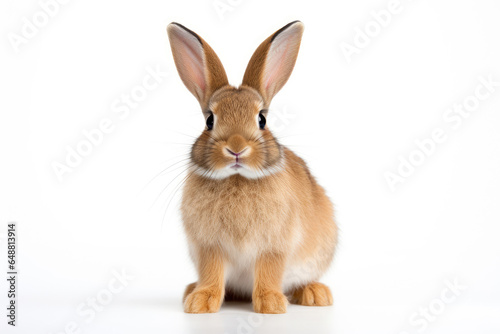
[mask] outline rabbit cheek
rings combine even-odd
[[[282,156],[282,153],[279,144],[275,140],[273,136],[269,133],[264,136],[261,142],[256,144],[256,148],[258,149],[258,153],[255,158],[254,162],[258,167],[263,169],[270,168],[274,166],[279,163]]]
[[[191,153],[191,159],[194,164],[200,167],[207,169],[209,165],[209,162],[207,158],[209,156],[210,144],[205,139],[200,136],[193,145]]]
[[[221,149],[221,144],[212,140],[207,134],[203,133],[195,142],[192,148],[191,155],[191,159],[193,163],[197,166],[202,168],[206,170],[210,170],[222,168],[225,164],[224,157],[218,153]]]

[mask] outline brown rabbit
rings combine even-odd
[[[206,120],[206,127],[191,149],[192,164],[184,186],[181,210],[191,256],[196,266],[199,279],[187,287],[184,296],[184,311],[190,313],[217,312],[225,298],[252,298],[254,310],[261,313],[285,313],[288,301],[302,305],[330,306],[333,301],[329,288],[317,281],[330,264],[337,244],[337,227],[334,221],[332,204],[309,171],[304,161],[276,140],[266,125],[267,112],[272,99],[288,80],[296,61],[303,31],[303,24],[295,20],[280,29],[264,41],[254,53],[245,72],[242,85],[238,87],[230,86],[221,62],[210,46],[194,32],[177,23],[171,23],[167,29],[173,55],[178,72],[185,85],[198,100]]]

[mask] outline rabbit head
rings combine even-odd
[[[192,146],[191,155],[194,171],[209,178],[221,179],[237,174],[250,179],[259,178],[277,172],[283,168],[283,150],[266,125],[266,118],[271,100],[286,83],[292,72],[299,50],[304,25],[298,21],[294,21],[281,28],[269,37],[256,49],[247,66],[242,83],[239,87],[229,85],[225,71],[218,57],[209,45],[196,33],[177,23],[170,23],[167,30],[174,59],[180,77],[187,88],[199,101],[207,126]]]

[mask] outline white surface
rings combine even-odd
[[[387,8],[389,1],[233,1],[235,7],[220,19],[211,1],[72,1],[62,7],[41,31],[15,54],[6,34],[21,31],[22,19],[39,11],[38,1],[4,1],[0,4],[1,36],[0,89],[0,236],[5,236],[5,224],[12,219],[19,223],[19,327],[9,328],[2,313],[1,333],[60,333],[71,320],[81,325],[82,333],[209,333],[275,333],[279,329],[303,333],[499,333],[500,325],[499,199],[500,195],[500,87],[455,130],[441,118],[448,108],[474,94],[480,76],[500,79],[499,5],[498,1],[402,1],[403,9],[349,64],[339,48],[342,42],[352,43],[356,28],[373,20],[369,12]],[[197,102],[183,86],[174,69],[165,31],[168,22],[177,21],[199,33],[218,53],[232,83],[239,84],[249,58],[260,42],[280,27],[297,18],[305,23],[305,32],[297,64],[289,82],[271,104],[276,118],[272,125],[281,141],[302,156],[334,201],[341,230],[340,245],[334,265],[323,281],[333,289],[335,306],[322,309],[290,306],[288,314],[256,318],[249,304],[224,305],[220,313],[213,315],[189,315],[182,313],[181,298],[185,285],[195,280],[177,210],[183,161],[153,180],[156,173],[184,158],[191,142],[204,126]],[[428,138],[436,127],[444,128],[448,137],[422,165],[392,192],[383,175],[398,168],[398,155],[406,157],[417,148],[413,141]],[[74,147],[85,138],[81,131],[96,128],[105,117],[113,120],[115,127],[97,148],[59,182],[51,167],[52,161],[64,161],[67,145]],[[143,83],[150,67],[171,71],[129,115],[112,112],[113,102]],[[103,292],[113,280],[113,270],[123,269],[135,277],[87,324],[76,307]],[[449,279],[467,287],[422,331],[409,320],[415,312],[438,303]],[[0,280],[0,304],[5,305],[6,280]],[[5,247],[1,244],[0,263],[6,263]],[[238,327],[242,321],[261,324],[260,326]]]

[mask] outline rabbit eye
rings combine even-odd
[[[266,119],[262,113],[259,113],[259,119],[258,117],[259,126],[261,130],[264,130],[266,123]]]
[[[207,119],[206,121],[206,125],[208,129],[208,130],[212,130],[214,122],[214,118],[213,113],[210,113],[210,115]]]

